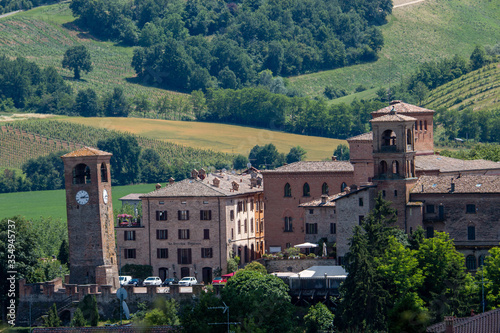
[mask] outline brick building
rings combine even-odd
[[[135,226],[117,227],[116,231],[122,266],[126,264],[150,264],[153,268],[153,274],[158,275],[163,280],[168,277],[196,276],[198,281],[211,282],[215,271],[226,272],[227,260],[231,254],[240,256],[242,264],[261,257],[264,247],[264,215],[262,178],[255,172],[238,175],[228,174],[206,174],[203,169],[199,171],[193,170],[191,179],[171,183],[150,193],[141,196],[143,211],[142,224]]]

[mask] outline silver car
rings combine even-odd
[[[198,282],[195,277],[183,277],[178,283],[179,285],[184,286],[191,286],[195,284],[198,284]]]
[[[152,285],[161,286],[162,282],[162,281],[159,277],[155,276],[151,276],[153,277],[149,277],[143,281],[143,285],[145,286],[148,285]]]

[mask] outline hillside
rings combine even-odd
[[[157,88],[153,86],[149,87],[136,84],[135,73],[130,64],[132,60],[132,48],[120,46],[110,42],[103,42],[86,33],[82,32],[72,23],[74,19],[68,7],[68,2],[36,8],[25,12],[19,13],[0,19],[0,54],[4,54],[10,57],[16,57],[23,56],[43,67],[48,66],[53,66],[63,75],[75,90],[91,88],[101,95],[112,91],[115,86],[121,86],[128,97],[132,97],[139,94],[144,94],[153,102],[166,95],[175,94],[182,97],[184,95]],[[85,45],[91,54],[94,70],[87,74],[83,74],[82,80],[76,81],[72,79],[73,75],[71,71],[62,68],[61,61],[67,48],[80,44]]]
[[[327,85],[346,89],[349,93],[353,93],[355,88],[361,85],[369,90],[337,100],[349,102],[357,95],[361,98],[375,97],[376,90],[382,86],[387,87],[392,84],[397,84],[402,78],[415,70],[416,64],[428,61],[437,60],[457,54],[467,58],[477,44],[486,45],[495,45],[500,39],[500,2],[485,0],[427,0],[416,4],[395,8],[392,15],[388,17],[389,23],[381,27],[384,37],[384,46],[380,52],[380,57],[378,61],[329,71],[289,78],[290,85],[310,96],[316,96],[321,95]]]
[[[346,144],[345,140],[341,140],[312,136],[299,135],[255,128],[223,124],[144,119],[130,118],[93,118],[72,117],[59,119],[62,121],[115,130],[126,131],[143,137],[170,142],[200,149],[208,149],[219,152],[248,155],[253,146],[273,143],[280,152],[288,153],[291,147],[299,145],[307,151],[307,160],[319,160],[330,158],[337,145],[341,143]]]
[[[437,109],[441,107],[456,109],[470,106],[475,110],[482,110],[489,109],[493,107],[500,107],[500,63],[496,63],[470,73],[452,81],[431,91],[429,95],[424,102],[423,106],[432,109]]]

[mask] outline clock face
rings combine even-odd
[[[85,205],[89,200],[89,193],[84,190],[79,190],[76,195],[76,199],[77,203],[81,205]]]
[[[106,189],[104,189],[103,192],[103,200],[106,205],[108,202],[108,193]]]

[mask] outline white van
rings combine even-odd
[[[128,283],[132,278],[132,276],[119,276],[120,287],[121,286],[123,286],[128,284]]]

